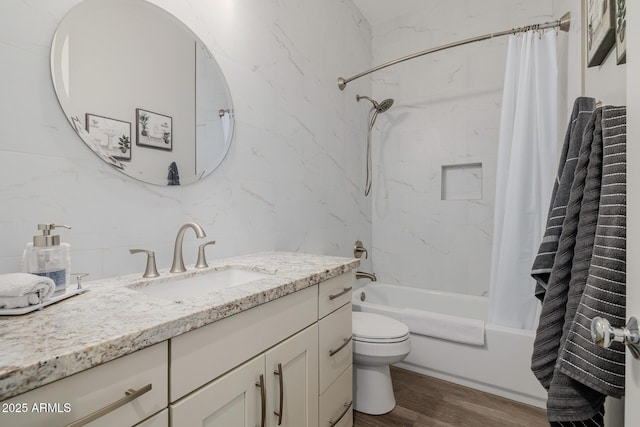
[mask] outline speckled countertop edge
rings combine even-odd
[[[217,292],[210,293],[200,298],[176,302],[147,295],[134,289],[167,279],[167,270],[160,270],[161,277],[156,279],[143,279],[137,274],[87,282],[85,288],[90,291],[49,306],[42,310],[21,316],[0,317],[0,401],[155,344],[192,330],[303,289],[357,268],[359,259],[283,252],[266,252],[218,260],[209,263],[209,268],[195,271],[191,266],[182,276],[189,276],[232,267],[274,274],[256,281]]]

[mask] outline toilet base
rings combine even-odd
[[[396,406],[396,401],[394,397],[389,365],[377,366],[359,365],[353,364],[353,383],[354,387],[353,398],[353,406],[356,411],[372,415],[381,415],[389,412]]]

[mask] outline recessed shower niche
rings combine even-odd
[[[482,163],[478,162],[470,163],[446,165],[441,166],[441,200],[482,200],[482,186],[483,182]]]

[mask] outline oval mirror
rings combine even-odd
[[[64,18],[55,33],[51,50],[51,70],[55,91],[64,113],[84,143],[102,159],[131,177],[156,185],[183,185],[199,181],[212,172],[223,160],[229,148],[233,132],[233,109],[230,93],[223,75],[212,55],[196,35],[181,22],[166,11],[144,0],[86,0],[74,7]]]

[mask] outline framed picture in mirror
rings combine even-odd
[[[131,160],[131,123],[89,113],[85,113],[85,123],[86,129],[92,142],[97,146],[107,155],[119,160]]]
[[[586,31],[587,43],[587,63],[589,67],[601,65],[604,60],[615,44],[615,4],[614,0],[587,0],[587,27]]]
[[[170,151],[172,150],[172,140],[173,136],[172,129],[172,117],[141,109],[136,109],[136,131],[137,134],[136,145]]]

